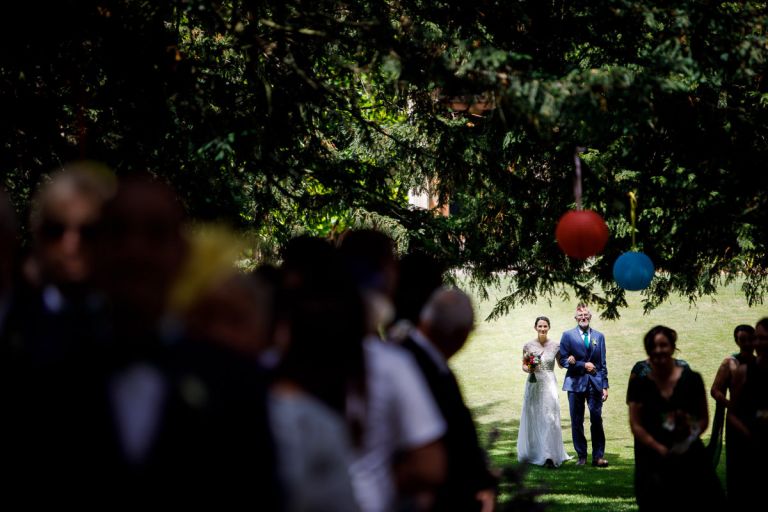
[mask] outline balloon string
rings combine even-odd
[[[577,210],[582,210],[582,190],[581,167],[581,160],[579,156],[585,149],[584,147],[577,147],[574,154],[575,171],[576,173],[574,184],[574,193],[576,204]]]
[[[631,222],[632,248],[634,252],[636,249],[636,216],[637,200],[636,195],[634,191],[629,191],[628,195],[630,199],[631,213]]]

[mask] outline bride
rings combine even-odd
[[[525,344],[523,348],[523,371],[530,374],[526,384],[518,435],[518,461],[550,467],[559,467],[562,462],[571,458],[565,451],[562,438],[559,396],[559,389],[554,371],[554,367],[560,345],[547,337],[551,324],[547,317],[541,316],[535,319],[535,329],[538,334],[537,338]]]

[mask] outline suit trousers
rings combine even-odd
[[[569,391],[568,394],[571,422],[572,438],[575,451],[580,459],[585,459],[587,455],[587,441],[584,433],[585,409],[585,402],[589,410],[590,418],[590,429],[592,444],[592,460],[595,461],[604,457],[605,447],[605,437],[602,418],[602,390],[598,390],[589,385],[587,392],[577,392]]]

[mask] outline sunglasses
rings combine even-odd
[[[92,223],[77,225],[69,225],[61,222],[50,220],[46,220],[41,225],[39,231],[40,237],[44,240],[50,242],[59,241],[67,231],[77,231],[81,239],[88,240],[94,239],[98,230],[96,223]]]

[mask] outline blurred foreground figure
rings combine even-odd
[[[0,438],[4,463],[11,474],[8,487],[10,494],[28,495],[34,500],[49,500],[53,494],[29,486],[53,491],[68,490],[74,476],[71,465],[88,446],[78,442],[91,432],[89,425],[82,424],[91,413],[86,394],[94,392],[95,349],[104,330],[103,304],[93,287],[93,252],[102,205],[114,190],[114,182],[108,169],[95,163],[80,162],[70,164],[52,174],[34,195],[30,220],[31,240],[29,256],[23,263],[23,275],[16,276],[10,317],[14,320],[5,333],[4,376],[6,384],[3,390],[6,407]]]
[[[0,406],[7,410],[8,406],[9,395],[15,386],[17,360],[14,353],[18,351],[18,337],[16,336],[19,318],[16,312],[18,297],[16,267],[17,269],[18,231],[15,213],[8,196],[4,190],[0,188]],[[4,431],[0,425],[0,436]]]
[[[417,328],[412,330],[402,344],[415,358],[447,423],[447,430],[444,440],[447,456],[447,476],[444,484],[439,488],[433,511],[475,511],[490,512],[494,510],[497,480],[490,472],[486,463],[486,455],[479,443],[474,422],[470,412],[464,402],[459,385],[447,362],[454,355],[463,347],[474,326],[474,314],[470,298],[460,290],[446,288],[435,291],[422,310]]]
[[[22,447],[15,458],[22,470],[16,473],[22,484],[53,492],[25,495],[26,499],[95,505],[98,496],[107,496],[110,501],[103,506],[132,506],[152,502],[182,506],[213,502],[224,507],[236,504],[257,510],[282,510],[280,491],[275,479],[274,451],[266,413],[266,386],[255,365],[237,353],[219,345],[189,340],[168,315],[168,294],[187,256],[188,244],[182,232],[184,214],[171,189],[146,178],[132,178],[121,182],[115,196],[105,204],[95,247],[99,254],[94,274],[105,299],[104,327],[90,350],[69,367],[73,377],[36,404],[35,422],[18,432]]]
[[[348,470],[350,453],[350,433],[345,422],[347,395],[355,374],[362,375],[361,345],[364,318],[361,304],[356,304],[353,287],[344,285],[344,276],[317,252],[317,247],[335,253],[328,244],[319,240],[296,240],[289,245],[283,270],[263,265],[250,274],[239,273],[236,266],[238,239],[224,227],[197,229],[192,235],[191,254],[173,294],[173,307],[182,311],[185,331],[191,340],[216,344],[271,372],[268,415],[277,455],[277,475],[284,490],[285,508],[287,512],[357,512]],[[306,258],[322,266],[321,274],[332,278],[333,286],[318,285],[312,271],[306,275],[301,262]],[[292,252],[297,245],[301,245],[298,254]],[[272,342],[276,331],[280,342]]]
[[[23,306],[15,313],[24,319],[20,323],[20,339],[17,348],[24,363],[32,370],[49,375],[53,372],[62,372],[56,379],[66,379],[67,367],[76,359],[82,358],[96,335],[96,320],[103,305],[93,288],[94,253],[99,221],[104,202],[114,194],[116,179],[109,169],[97,162],[72,162],[53,173],[48,181],[43,183],[33,198],[30,222],[31,241],[29,254],[23,264],[25,282],[20,294]]]
[[[122,183],[115,197],[105,208],[99,277],[111,307],[114,330],[109,351],[110,368],[105,376],[110,410],[120,456],[115,462],[124,481],[118,487],[125,494],[156,494],[190,504],[215,499],[217,503],[252,507],[258,510],[280,510],[279,488],[274,477],[275,459],[266,410],[266,385],[256,365],[248,358],[224,345],[186,338],[168,315],[169,293],[188,254],[188,244],[182,232],[183,212],[172,191],[162,184],[144,179],[132,179]]]
[[[341,241],[340,252],[364,300],[366,321],[363,348],[366,377],[366,413],[362,444],[356,451],[351,468],[352,480],[361,509],[365,512],[388,511],[399,507],[404,510],[430,510],[437,490],[445,479],[446,453],[442,439],[447,427],[427,384],[413,357],[401,347],[382,341],[380,336],[394,318],[393,300],[397,279],[397,263],[392,240],[386,235],[373,229],[347,232]]]
[[[395,318],[393,323],[387,330],[387,339],[397,343],[401,342],[409,332],[418,324],[422,308],[434,292],[443,285],[443,276],[445,272],[445,265],[436,259],[422,252],[414,252],[404,255],[398,262],[398,280],[394,296]]]
[[[25,264],[25,273],[30,282],[37,285],[54,287],[65,297],[81,294],[92,277],[93,247],[102,206],[115,192],[116,179],[109,168],[94,162],[74,162],[53,173],[48,182],[41,185],[33,200],[30,222],[32,249],[29,260]]]
[[[5,347],[7,340],[6,336],[9,323],[8,313],[15,293],[15,271],[17,262],[18,230],[14,210],[5,191],[0,188],[0,347]]]
[[[353,446],[360,447],[366,423],[366,405],[365,370],[362,342],[365,331],[364,307],[357,289],[341,263],[338,252],[326,241],[318,238],[303,236],[292,239],[284,249],[281,269],[282,287],[279,299],[276,346],[280,347],[281,359],[275,370],[276,379],[271,392],[271,409],[274,434],[280,451],[280,473],[287,486],[288,502],[291,511],[343,512],[359,510],[353,490],[349,470]]]

